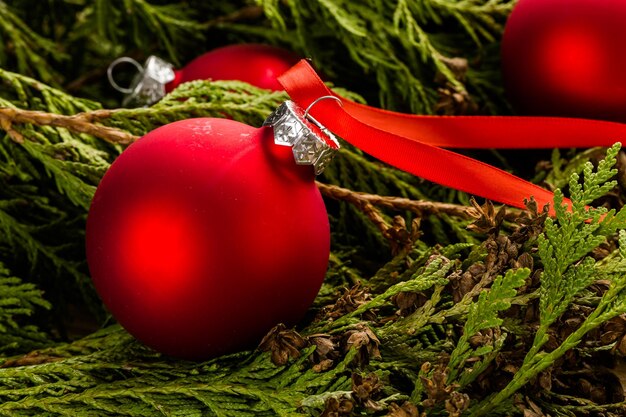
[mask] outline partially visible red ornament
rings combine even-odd
[[[329,253],[329,225],[324,203],[314,181],[314,169],[299,164],[313,164],[319,173],[337,147],[336,141],[306,119],[298,107],[288,101],[268,121],[273,127],[254,128],[232,120],[201,118],[175,122],[152,131],[125,150],[112,165],[98,186],[88,216],[86,238],[88,264],[96,289],[115,318],[132,334],[146,344],[166,354],[189,359],[203,359],[251,346],[278,322],[293,324],[301,318],[316,296],[325,275]]]
[[[273,90],[283,90],[276,77],[278,77],[301,59],[289,51],[273,46],[258,44],[240,44],[217,48],[194,59],[182,69],[174,71],[175,79],[166,85],[166,91],[170,91],[183,82],[202,79],[225,80],[239,80],[261,88]]]
[[[127,94],[123,105],[150,105],[161,99],[166,93],[171,91],[181,83],[196,80],[239,80],[261,88],[273,90],[282,90],[276,78],[295,64],[300,58],[292,52],[274,46],[258,44],[238,44],[218,48],[203,54],[193,60],[181,69],[175,70],[173,65],[155,56],[150,56],[143,66],[131,58],[125,57],[115,60],[109,67],[108,74],[110,83],[118,90]],[[114,80],[112,72],[116,65],[123,62],[132,63],[140,72],[129,88],[120,87]]]
[[[622,0],[519,0],[507,21],[502,42],[502,67],[507,94],[518,111],[528,114],[592,118],[626,122],[626,55],[622,51],[626,42],[626,3]]]

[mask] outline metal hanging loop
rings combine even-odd
[[[304,113],[304,117],[306,118],[310,118],[314,120],[312,117],[309,116],[309,112],[312,108],[314,105],[323,100],[328,99],[332,99],[336,101],[340,104],[341,107],[343,107],[343,102],[339,98],[335,96],[327,95],[328,96],[323,96],[318,98],[311,103],[306,109]]]
[[[304,118],[310,120],[313,124],[321,129],[324,133],[328,134],[329,130],[325,126],[319,122],[314,117],[309,114],[309,111],[318,103],[323,100],[330,99],[337,101],[342,108],[343,106],[343,101],[337,97],[333,96],[323,96],[316,99],[308,106],[304,112]]]
[[[122,63],[129,63],[133,65],[138,70],[139,74],[143,74],[144,70],[143,66],[135,60],[129,57],[120,57],[112,62],[107,69],[107,75],[109,82],[113,88],[120,92],[125,94],[129,94],[133,92],[133,88],[126,88],[119,85],[115,80],[113,76],[113,71],[116,66]]]
[[[335,100],[339,103],[341,107],[343,107],[343,103],[339,98],[335,96],[328,95],[324,96],[318,98],[311,103],[306,109],[303,116],[304,118],[309,120],[319,128],[326,134],[330,133],[326,127],[309,114],[309,112],[314,105],[323,100],[327,99],[331,99]]]

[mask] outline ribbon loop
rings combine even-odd
[[[332,100],[320,101],[309,112],[330,130],[351,144],[372,156],[400,169],[433,182],[515,207],[524,208],[524,200],[532,195],[540,206],[552,202],[553,193],[498,168],[442,148],[540,148],[610,146],[626,137],[626,124],[593,120],[544,117],[450,116],[415,116],[378,109],[356,103],[341,97],[342,106]],[[307,61],[303,60],[279,77],[279,81],[294,102],[305,109],[320,96],[337,96],[330,91]]]

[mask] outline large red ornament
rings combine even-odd
[[[271,127],[255,128],[231,120],[200,118],[176,122],[154,130],[133,144],[113,163],[98,187],[89,212],[86,238],[88,263],[96,289],[113,315],[128,331],[146,344],[166,354],[191,359],[202,359],[251,346],[278,322],[292,324],[301,318],[316,296],[325,274],[329,252],[329,225],[324,203],[316,186],[312,167],[295,165],[292,148],[274,145]]]
[[[622,0],[520,0],[507,21],[502,44],[502,67],[507,92],[512,103],[522,112],[528,114],[582,117],[626,122],[626,55],[623,51],[626,40],[626,2]]]

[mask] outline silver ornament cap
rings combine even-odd
[[[296,164],[301,165],[313,165],[316,176],[321,174],[333,158],[340,146],[336,138],[329,130],[308,114],[308,110],[320,99],[318,99],[305,111],[293,101],[287,101],[281,104],[265,121],[262,126],[273,126],[275,144],[283,146],[291,146]],[[329,96],[324,98],[337,98]]]
[[[165,96],[166,91],[164,86],[175,79],[175,75],[174,68],[172,64],[156,56],[152,55],[148,57],[143,66],[133,59],[128,57],[121,57],[112,62],[108,68],[107,74],[109,81],[114,88],[126,95],[122,103],[124,107],[146,107],[155,103]],[[138,72],[129,87],[121,87],[115,80],[113,76],[113,71],[115,67],[122,63],[128,63],[134,65]]]

